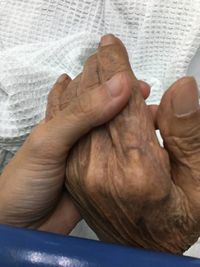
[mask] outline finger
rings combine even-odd
[[[70,103],[72,100],[73,99],[77,97],[82,73],[80,73],[77,77],[68,84],[67,90],[65,90],[62,92],[60,105],[61,109],[62,110],[66,108]]]
[[[58,79],[54,85],[48,96],[48,99],[46,113],[45,120],[46,122],[51,119],[60,111],[61,107],[60,108],[61,96],[62,94],[66,89],[71,80],[71,78],[66,74],[62,74]]]
[[[111,34],[102,37],[101,40],[98,50],[97,57],[98,62],[99,78],[101,82],[103,82],[109,79],[115,74],[122,71],[128,71],[132,72],[131,67],[129,61],[128,54],[125,47],[121,41],[118,38]]]
[[[80,90],[78,95],[88,90],[92,90],[92,89],[108,80],[114,75],[121,71],[125,71],[130,70],[130,66],[128,60],[128,56],[126,50],[121,42],[113,35],[111,35],[112,43],[109,47],[106,44],[106,49],[103,48],[104,45],[103,40],[109,38],[109,35],[102,37],[97,53],[93,55],[85,62],[80,84],[79,88]],[[128,67],[124,67],[124,57]]]
[[[98,67],[97,54],[94,54],[88,58],[84,65],[83,72],[82,74],[79,88],[80,92],[77,93],[79,94],[87,90],[91,90],[102,83],[100,82],[99,78]]]
[[[158,107],[160,106],[153,104],[152,105],[148,105],[148,108],[150,112],[153,122],[155,129],[158,129],[157,122],[157,115]]]
[[[189,191],[191,197],[191,191],[198,191],[199,186],[200,160],[200,120],[199,97],[196,81],[191,77],[184,77],[173,84],[164,95],[158,110],[157,123],[164,141],[165,147],[168,151],[172,162],[172,167],[173,179],[177,185],[178,185],[186,191]]]
[[[141,93],[145,100],[146,99],[149,97],[150,93],[150,85],[147,83],[141,80],[137,81],[139,82],[139,89]]]
[[[100,77],[98,78],[102,81],[106,81],[104,80],[108,79],[114,74],[121,71],[128,70],[132,72],[127,51],[124,45],[120,39],[116,37],[112,34],[109,34],[102,37],[101,40],[98,50],[97,58],[98,60],[97,65],[98,63],[97,69],[98,69],[100,73]],[[144,98],[145,99],[149,96],[150,92],[150,85],[145,82],[140,80],[139,82],[138,80],[139,86],[138,84],[140,92]],[[132,74],[134,78],[134,74],[132,73]]]
[[[101,40],[101,42],[97,56],[98,58],[98,67],[100,74],[100,80],[105,81],[114,73],[127,70],[132,78],[132,92],[130,100],[127,107],[114,120],[110,122],[109,127],[110,131],[110,135],[116,147],[121,149],[117,152],[124,154],[124,151],[131,151],[130,148],[131,147],[139,148],[144,147],[149,143],[149,140],[156,139],[155,132],[155,128],[153,124],[153,120],[145,103],[143,97],[141,93],[142,90],[145,91],[143,88],[141,91],[141,82],[138,81],[132,72],[127,53],[126,49],[122,42],[119,39],[112,35],[105,35]],[[121,142],[121,146],[117,145]],[[144,82],[142,86],[144,89]],[[124,129],[123,131],[120,129]]]
[[[67,107],[63,110],[54,118],[47,123],[40,125],[40,138],[37,137],[37,130],[35,135],[35,139],[41,152],[42,150],[42,146],[48,146],[49,154],[53,153],[54,157],[66,156],[69,150],[78,139],[93,128],[108,121],[121,111],[128,101],[132,90],[132,80],[128,72],[122,72],[117,74],[111,79],[91,91],[86,92],[73,99]]]
[[[100,78],[98,71],[99,70],[98,63],[97,54],[94,54],[87,60],[84,66],[84,67],[80,82],[79,90],[81,90],[78,94],[85,91],[86,90],[91,90],[101,83]],[[141,93],[145,100],[148,97],[150,93],[150,85],[145,82],[141,80],[139,82],[139,88]],[[113,66],[111,65],[109,70],[110,72],[111,68],[115,68],[114,64]],[[112,47],[110,47],[110,53],[112,53]],[[119,44],[121,45],[121,41]]]

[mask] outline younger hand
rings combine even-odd
[[[58,95],[66,90],[71,79],[66,75],[62,75],[54,86],[49,98],[47,112],[47,119],[34,128],[30,135],[11,161],[4,170],[0,178],[0,223],[23,227],[27,227],[60,233],[67,233],[71,231],[75,225],[80,220],[80,216],[63,186],[65,177],[66,162],[69,150],[79,138],[95,127],[106,122],[117,114],[124,106],[128,101],[131,91],[129,86],[122,81],[120,91],[116,97],[112,96],[113,87],[106,83],[100,86],[96,86],[92,91],[86,92],[80,96],[72,99],[68,105],[61,111],[57,109]],[[118,77],[114,77],[112,81],[115,85],[118,81]]]

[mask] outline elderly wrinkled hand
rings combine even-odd
[[[164,140],[164,149],[160,146],[155,131],[155,126],[151,112],[145,103],[139,89],[139,83],[131,69],[126,50],[121,41],[110,34],[103,38],[97,53],[89,58],[84,67],[83,73],[71,82],[62,99],[60,105],[68,105],[73,98],[87,92],[92,92],[96,86],[101,86],[115,74],[132,89],[131,97],[125,108],[113,119],[103,126],[97,127],[80,139],[72,149],[68,158],[66,173],[66,186],[73,198],[81,214],[96,233],[100,239],[109,241],[180,254],[196,241],[200,233],[200,197],[199,193],[200,181],[200,115],[197,86],[193,78],[183,78],[172,85],[163,97],[160,105],[156,114],[156,122]],[[82,103],[82,110],[86,109],[88,103]],[[116,83],[116,88],[120,87],[121,83]]]
[[[59,78],[49,96],[46,116],[46,120],[35,127],[25,142],[13,158],[6,167],[0,177],[0,223],[23,227],[27,227],[60,233],[69,233],[80,219],[80,216],[64,186],[66,165],[67,156],[71,148],[79,138],[95,127],[106,122],[117,114],[124,106],[127,103],[131,93],[131,86],[124,81],[121,81],[119,91],[115,85],[119,82],[119,77],[115,76],[112,80],[100,86],[96,86],[78,97],[72,97],[77,91],[71,91],[70,102],[66,107],[63,102],[62,111],[58,105],[59,101],[63,99],[62,92],[65,96],[66,91],[71,80],[68,76],[64,74]],[[144,83],[141,90],[144,94],[148,94],[149,89]],[[72,83],[77,85],[77,79]]]

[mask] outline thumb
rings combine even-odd
[[[172,173],[175,183],[185,188],[195,187],[200,175],[200,120],[199,95],[197,85],[195,79],[191,77],[184,77],[173,84],[164,95],[159,106],[157,116],[157,124],[163,138],[165,148],[168,150],[172,168]],[[187,177],[192,177],[193,183],[191,179]]]
[[[68,106],[57,114],[55,117],[46,123],[39,125],[32,134],[32,139],[36,140],[31,142],[30,143],[41,151],[45,151],[48,147],[48,156],[52,155],[54,158],[62,156],[66,157],[67,153],[77,140],[93,128],[105,123],[117,115],[127,103],[131,94],[133,83],[131,73],[125,71],[115,75],[109,80],[101,85],[92,90],[88,90],[72,100]]]

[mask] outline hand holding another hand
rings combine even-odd
[[[67,161],[67,171],[66,186],[73,198],[82,215],[100,239],[108,241],[175,253],[181,253],[187,249],[196,241],[200,233],[200,197],[199,193],[200,181],[200,113],[198,101],[198,92],[196,84],[193,78],[183,78],[175,83],[165,94],[158,109],[155,119],[164,140],[165,148],[160,146],[155,133],[155,126],[149,109],[145,103],[139,89],[139,83],[132,72],[125,48],[120,40],[111,35],[103,38],[97,53],[86,62],[82,76],[76,82],[72,81],[62,100],[65,104],[70,103],[71,95],[76,91],[78,96],[86,92],[92,92],[94,87],[102,85],[114,75],[118,75],[132,90],[131,97],[125,108],[113,119],[103,126],[98,127],[87,134],[73,147]],[[81,109],[86,109],[88,104],[84,104]]]
[[[66,98],[61,94],[65,95],[71,80],[67,75],[62,75],[57,82],[49,96],[46,119],[36,127],[33,130],[25,142],[4,170],[0,178],[0,223],[23,227],[27,227],[60,233],[69,233],[80,219],[80,216],[64,186],[66,163],[69,151],[79,138],[95,127],[106,122],[117,114],[124,106],[127,102],[131,93],[131,87],[124,78],[114,77],[111,82],[100,86],[96,85],[93,89],[82,94],[76,98],[76,91],[71,91],[70,102],[66,105],[64,102],[60,107],[60,101]],[[116,92],[116,86],[112,87],[120,81],[120,91]],[[145,89],[145,83],[142,89],[146,94],[149,88]],[[76,84],[80,76],[72,83]]]
[[[61,233],[69,233],[80,219],[80,213],[96,233],[100,239],[108,241],[175,253],[181,253],[196,241],[200,233],[200,199],[199,195],[200,177],[200,118],[197,87],[193,78],[187,77],[180,79],[170,87],[164,95],[156,112],[153,108],[146,106],[143,98],[148,97],[149,91],[148,85],[136,79],[131,69],[126,50],[120,40],[111,35],[103,38],[96,54],[92,55],[86,62],[82,73],[72,80],[66,75],[62,75],[54,86],[49,96],[46,119],[35,128],[15,156],[4,170],[0,178],[0,223],[32,228]],[[159,145],[155,132],[155,124],[158,127],[164,140],[164,149]],[[76,208],[71,199],[70,194],[75,202]],[[64,187],[65,182],[68,192]],[[67,175],[65,181],[65,171]]]
[[[0,177],[0,224],[7,224],[22,227],[26,227],[60,233],[69,233],[80,219],[80,215],[73,203],[70,196],[64,187],[66,164],[69,151],[79,138],[95,127],[106,122],[120,112],[127,102],[131,93],[131,86],[126,79],[126,74],[122,77],[116,76],[112,78],[112,82],[103,84],[100,86],[97,84],[93,86],[93,90],[89,90],[77,97],[76,92],[73,88],[78,82],[81,76],[71,82],[70,78],[64,74],[59,78],[49,96],[46,116],[46,120],[35,127],[25,142],[4,170]],[[141,92],[147,97],[150,88],[144,83],[141,83]],[[70,93],[70,101],[65,103],[66,97],[68,90]],[[84,70],[82,76],[87,75]],[[60,107],[61,100],[64,101]],[[67,89],[71,87],[71,92]],[[118,88],[118,92],[114,92]],[[119,83],[118,87],[115,86]]]

